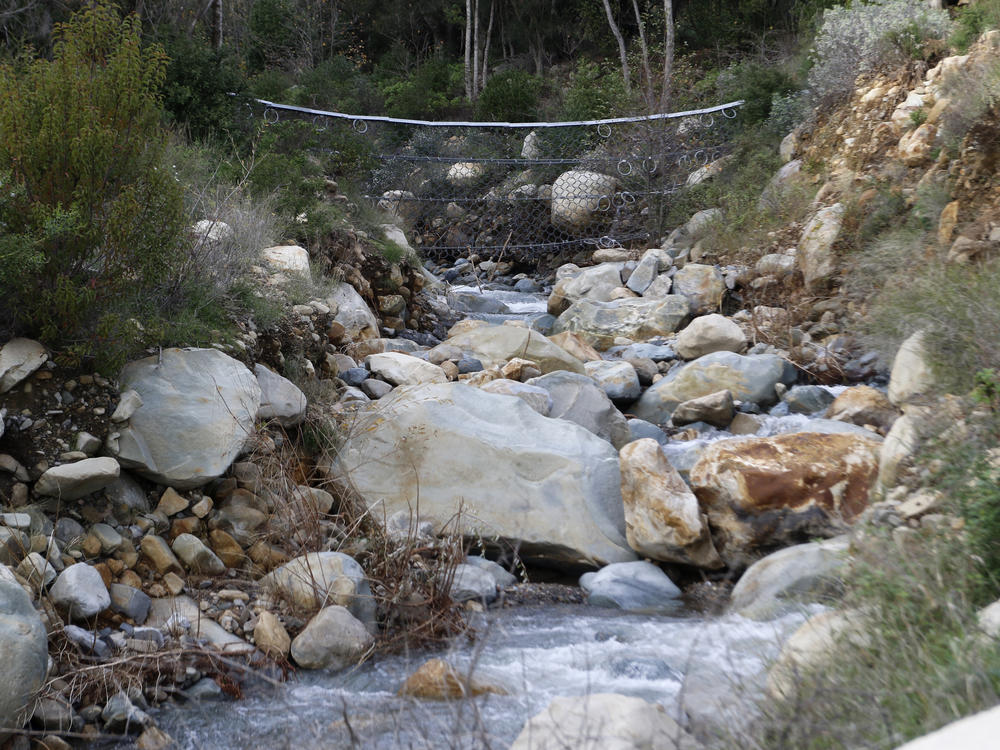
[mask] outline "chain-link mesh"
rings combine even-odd
[[[307,118],[335,142],[366,151],[371,168],[365,189],[368,197],[382,209],[400,217],[422,256],[445,259],[476,253],[480,258],[501,256],[512,258],[531,253],[579,247],[624,247],[647,241],[662,234],[669,195],[698,180],[726,153],[740,101],[694,112],[571,123],[447,123],[355,116],[296,107],[256,100],[266,123],[288,118]]]

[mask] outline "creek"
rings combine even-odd
[[[733,702],[732,710],[742,711],[737,685],[756,695],[762,692],[768,663],[777,656],[781,644],[818,606],[763,623],[735,615],[709,616],[686,610],[679,604],[671,614],[631,613],[582,605],[559,604],[498,607],[469,617],[469,632],[453,640],[444,651],[421,651],[377,657],[350,671],[335,673],[301,671],[279,685],[260,683],[246,689],[242,700],[222,704],[210,701],[173,705],[156,712],[156,721],[184,748],[284,748],[315,747],[507,749],[528,719],[543,710],[554,697],[606,691],[639,697],[661,705],[685,725],[681,699],[692,674],[720,675],[709,693]],[[460,314],[496,323],[519,318],[529,325],[545,327],[546,294],[517,292],[508,286],[494,283],[451,287],[447,300]],[[464,674],[504,692],[465,700],[433,701],[399,697],[396,692],[423,661],[442,657]],[[670,442],[664,447],[672,463],[684,473],[707,443],[735,437],[731,433],[707,427],[690,440]],[[803,430],[818,417],[788,413],[783,404],[763,416],[758,436]]]

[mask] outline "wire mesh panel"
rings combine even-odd
[[[584,246],[616,247],[645,242],[661,233],[669,196],[685,185],[699,180],[724,154],[741,101],[693,112],[570,123],[522,123],[430,122],[381,117],[365,117],[293,107],[257,99],[267,123],[286,117],[310,118],[316,127],[332,133],[337,143],[364,141],[372,168],[365,187],[368,197],[384,210],[399,216],[423,256],[446,260],[474,252],[481,257],[512,257],[551,250]]]

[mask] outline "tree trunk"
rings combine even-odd
[[[673,0],[664,0],[664,32],[665,36],[663,77],[660,101],[660,112],[666,112],[671,100],[672,71],[674,54],[674,33],[673,10]]]
[[[645,86],[644,89],[647,109],[652,110],[654,106],[654,101],[653,84],[649,58],[646,34],[638,3],[638,0],[632,0],[633,9],[638,27],[641,48],[643,72]]]
[[[611,30],[618,44],[625,88],[626,92],[630,92],[631,87],[630,78],[630,71],[627,58],[627,52],[625,42],[620,30],[614,19],[609,0],[602,0],[607,19]],[[669,3],[669,0],[664,1]]]
[[[478,99],[479,83],[480,43],[479,0],[474,0],[473,11],[474,20],[473,23],[473,45],[472,92],[472,100]]]
[[[472,46],[472,34],[473,30],[472,21],[472,0],[466,0],[466,13],[464,63],[464,73],[466,96],[470,102],[473,98],[472,62],[471,64]]]
[[[213,50],[221,50],[223,38],[223,0],[213,0],[211,30],[211,38]]]
[[[488,75],[488,63],[489,53],[491,45],[494,20],[494,11],[495,1],[491,0],[490,5],[490,11],[486,34],[485,42],[482,53],[483,57],[481,72],[481,80],[480,91],[486,86]]]

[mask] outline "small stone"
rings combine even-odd
[[[197,518],[201,519],[205,518],[212,509],[214,504],[212,499],[207,496],[203,496],[201,500],[191,507],[191,511]]]
[[[183,578],[173,572],[168,572],[163,577],[163,582],[169,592],[175,596],[180,595],[184,590],[186,584]]]
[[[112,422],[118,423],[127,421],[143,404],[142,398],[137,391],[129,389],[125,391],[121,394],[119,402],[111,417]]]
[[[77,434],[75,444],[75,450],[83,453],[87,456],[94,456],[100,450],[102,443],[100,439],[86,431]]]
[[[253,631],[255,642],[258,648],[271,658],[280,659],[287,658],[290,651],[291,641],[286,629],[272,612],[265,610],[259,613],[258,620]]]
[[[178,493],[175,489],[168,487],[161,496],[156,508],[156,512],[160,512],[169,517],[185,510],[189,507],[189,500]]]
[[[40,554],[33,552],[26,556],[17,567],[17,573],[37,589],[41,589],[47,586],[56,579],[56,571],[48,561]]]
[[[109,555],[116,551],[121,545],[123,541],[121,534],[108,524],[98,523],[91,528],[90,535],[97,539],[100,545],[100,550],[104,555]]]
[[[225,574],[226,566],[218,556],[213,552],[199,539],[191,534],[184,533],[179,535],[173,542],[172,550],[192,573],[215,576]]]
[[[140,542],[140,550],[152,563],[157,572],[162,575],[168,572],[181,573],[183,569],[180,563],[163,538],[156,535],[148,535]]]
[[[137,750],[168,750],[176,745],[175,741],[167,734],[157,727],[151,726],[143,731],[136,742],[136,746]]]
[[[111,602],[108,590],[100,573],[93,567],[84,563],[77,563],[66,568],[59,576],[49,592],[54,604],[71,619],[80,620],[92,618],[110,606]]]
[[[451,665],[440,659],[434,658],[425,662],[412,674],[407,678],[397,695],[436,700],[446,700],[466,698],[490,693],[503,695],[507,692],[500,688],[480,682],[460,673]]]
[[[111,609],[127,617],[139,625],[145,622],[151,605],[151,600],[149,596],[137,588],[123,583],[112,583],[110,587]]]
[[[237,541],[229,534],[225,531],[220,529],[215,529],[209,533],[209,541],[212,549],[219,557],[227,567],[232,568],[239,567],[246,559],[243,549]]]

